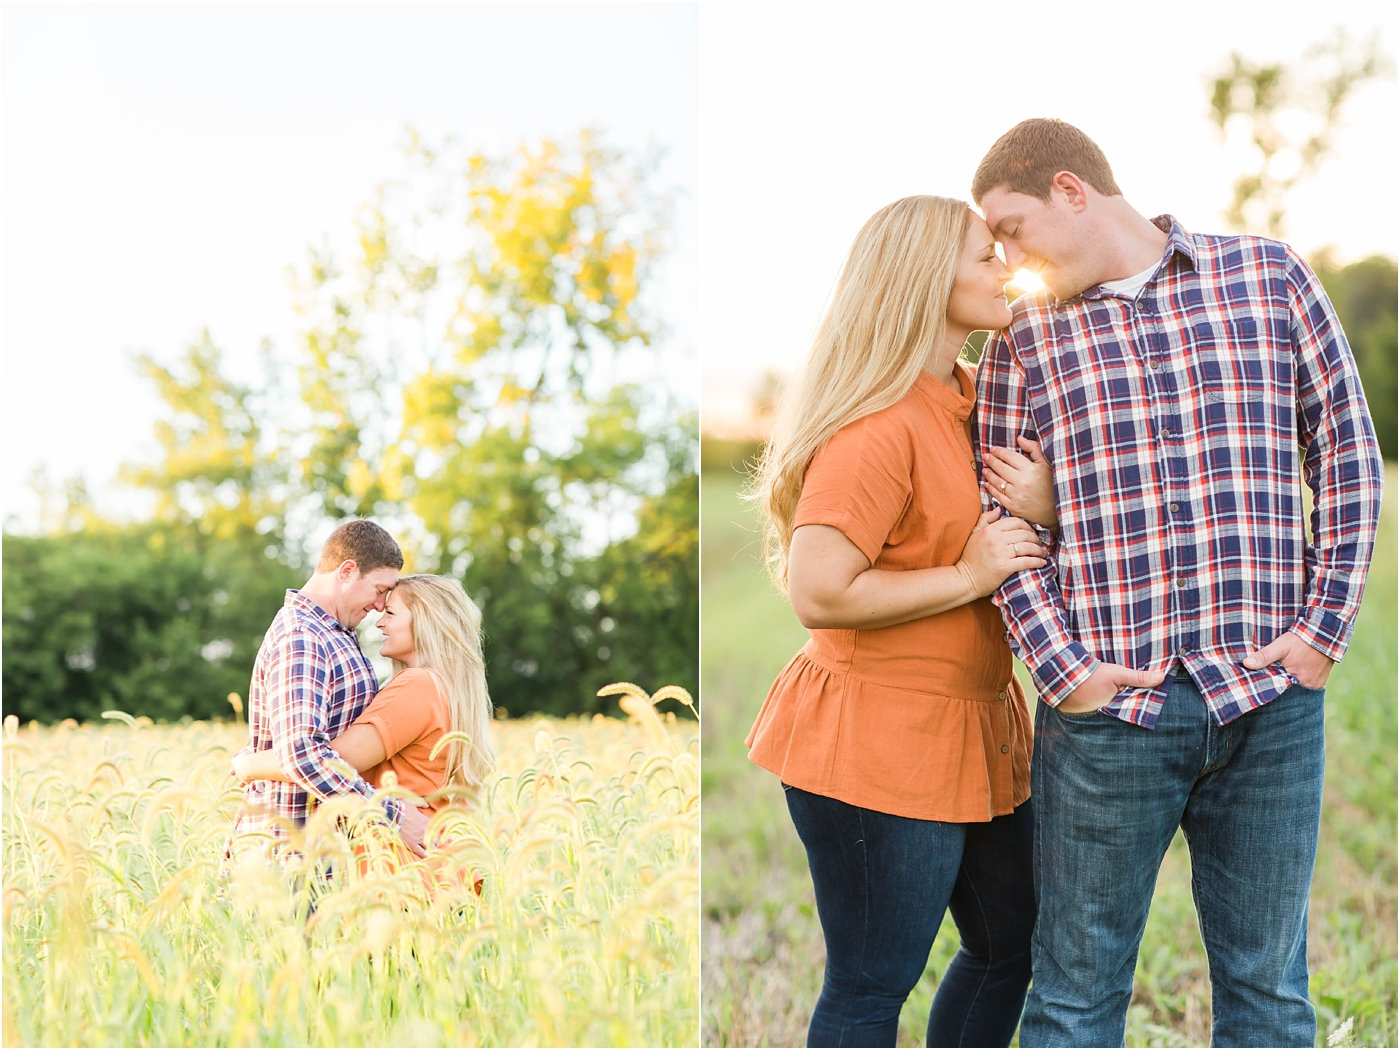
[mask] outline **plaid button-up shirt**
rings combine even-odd
[[[240,832],[270,827],[280,835],[284,826],[274,818],[286,818],[300,827],[318,799],[353,792],[369,798],[375,790],[357,775],[353,779],[327,765],[338,758],[328,742],[346,730],[371,702],[378,688],[376,672],[360,647],[356,631],[341,624],[298,590],[290,590],[265,636],[255,662],[249,692],[250,750],[274,750],[281,769],[295,780],[291,783],[253,781],[246,786],[244,805],[235,830]],[[396,823],[401,818],[396,799],[382,799],[388,817]]]
[[[979,450],[1014,446],[1017,434],[1040,441],[1053,472],[1060,532],[1048,566],[1010,576],[996,594],[1015,653],[1028,666],[1044,700],[1055,706],[1088,678],[1102,660],[1144,670],[1187,669],[1219,725],[1268,702],[1297,681],[1278,664],[1256,671],[1241,666],[1245,657],[1289,630],[1335,661],[1343,655],[1353,628],[1377,528],[1383,481],[1381,460],[1355,365],[1341,327],[1314,273],[1286,244],[1255,237],[1191,235],[1169,215],[1153,220],[1169,237],[1162,264],[1134,301],[1098,287],[1063,302],[1045,291],[1017,299],[1011,325],[990,343],[977,372]],[[1104,712],[1152,728],[1170,685],[1170,673],[1160,688],[1121,690]],[[1304,532],[1299,453],[1303,477],[1313,491],[1310,543]]]

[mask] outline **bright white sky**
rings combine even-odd
[[[656,288],[656,306],[670,327],[665,377],[692,400],[699,371],[705,427],[720,430],[747,415],[750,395],[764,370],[788,371],[800,356],[851,237],[873,210],[906,193],[965,195],[976,161],[1001,132],[1028,115],[1057,115],[1083,126],[1106,150],[1129,200],[1148,215],[1169,209],[1193,229],[1218,229],[1239,158],[1220,145],[1206,117],[1205,80],[1234,48],[1255,60],[1292,59],[1340,23],[1358,36],[1379,25],[1393,54],[1397,19],[1393,4],[1220,3],[1120,3],[1109,17],[1033,4],[963,5],[661,4],[644,5],[4,4],[0,11],[0,306],[4,456],[0,484],[5,514],[32,515],[26,477],[41,462],[56,479],[80,471],[100,487],[125,462],[154,452],[150,428],[161,406],[130,366],[134,350],[171,360],[203,326],[248,375],[261,337],[288,348],[295,332],[284,271],[314,242],[347,238],[355,211],[377,183],[404,170],[399,145],[407,122],[432,139],[451,131],[473,146],[497,149],[597,125],[618,145],[670,147],[659,181],[682,191],[673,251]],[[1343,259],[1396,250],[1396,83],[1372,83],[1351,103],[1335,159],[1292,200],[1290,239],[1307,252],[1334,243]]]
[[[1359,37],[1380,26],[1387,51],[1395,54],[1397,9],[1394,3],[1123,3],[1085,7],[1014,3],[898,5],[704,5],[701,20],[702,356],[703,426],[711,433],[736,428],[749,416],[751,394],[766,369],[786,373],[798,362],[850,242],[866,217],[891,200],[920,192],[967,198],[975,165],[1000,134],[1028,116],[1056,116],[1080,126],[1104,148],[1128,200],[1148,216],[1169,210],[1191,230],[1226,232],[1221,216],[1242,159],[1222,146],[1208,117],[1206,81],[1235,49],[1254,61],[1292,60],[1340,24]],[[1335,156],[1291,201],[1289,239],[1307,253],[1330,243],[1344,262],[1376,252],[1396,255],[1397,90],[1394,79],[1370,84],[1349,105]]]
[[[239,373],[251,376],[261,338],[290,349],[295,329],[285,272],[312,243],[347,241],[355,212],[379,182],[403,172],[402,131],[410,122],[431,142],[453,132],[469,146],[502,151],[547,136],[570,139],[584,126],[600,128],[613,146],[670,149],[656,184],[680,191],[670,257],[659,277],[653,305],[669,327],[663,377],[686,400],[698,400],[698,10],[694,4],[622,5],[326,4],[5,4],[0,25],[0,339],[3,343],[3,502],[5,514],[28,520],[36,507],[26,482],[33,467],[43,463],[55,479],[81,472],[101,487],[123,462],[155,452],[150,429],[162,406],[130,365],[135,350],[169,361],[206,325]]]

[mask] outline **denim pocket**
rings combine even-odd
[[[1304,685],[1299,682],[1296,677],[1290,674],[1289,677],[1294,683],[1288,691],[1297,694],[1315,697],[1320,700],[1325,696],[1325,691],[1326,687],[1315,689]]]
[[[1057,707],[1053,709],[1058,717],[1063,720],[1069,722],[1088,722],[1093,720],[1102,716],[1102,709],[1096,709],[1084,712],[1071,713],[1062,711]]]

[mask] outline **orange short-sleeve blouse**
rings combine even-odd
[[[386,760],[362,772],[366,781],[378,788],[386,771],[394,772],[400,786],[425,797],[443,788],[446,775],[446,748],[433,758],[431,752],[442,735],[450,730],[450,716],[446,701],[432,673],[424,668],[405,668],[396,674],[355,721],[355,725],[371,725],[376,729],[386,752]],[[447,805],[449,800],[440,798],[428,801],[429,808],[435,812]]]
[[[778,676],[749,735],[750,758],[792,786],[877,811],[928,820],[975,823],[1008,813],[1028,798],[1032,732],[1024,696],[1016,680],[1000,614],[985,597],[943,613],[887,627],[865,630],[810,630],[810,640]],[[963,392],[959,395],[925,371],[900,403],[841,428],[814,457],[806,473],[794,527],[822,523],[839,529],[881,570],[908,570],[955,564],[982,511],[968,423],[975,391],[971,369],[959,362],[955,370]]]

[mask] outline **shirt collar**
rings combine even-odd
[[[318,620],[328,629],[334,629],[353,634],[357,634],[354,630],[341,623],[308,596],[296,589],[287,589],[283,605],[297,609]]]
[[[1180,253],[1186,260],[1192,270],[1196,269],[1198,263],[1195,243],[1193,238],[1173,215],[1165,213],[1152,219],[1153,224],[1169,235],[1158,271],[1167,265],[1175,254]],[[1112,295],[1101,286],[1097,285],[1064,302],[1072,302],[1076,299],[1095,300]]]
[[[972,392],[975,388],[975,384],[970,367],[960,360],[954,363],[954,377],[958,380],[962,392],[956,392],[946,386],[925,369],[921,370],[914,384],[914,388],[922,391],[934,404],[948,412],[959,422],[966,420],[970,415],[973,407]]]

